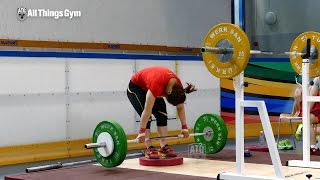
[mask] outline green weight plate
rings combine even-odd
[[[203,133],[210,130],[213,133],[210,135],[198,136],[194,136],[195,142],[204,144],[206,149],[206,154],[213,154],[218,152],[222,150],[226,144],[228,136],[228,131],[226,125],[224,121],[220,116],[213,114],[202,114],[197,120],[194,127],[194,133]]]
[[[101,121],[96,127],[93,134],[93,143],[96,143],[98,138],[99,134],[105,132],[110,134],[113,140],[114,144],[114,149],[112,153],[107,157],[103,157],[99,152],[97,148],[94,148],[94,155],[97,160],[102,166],[110,168],[111,167],[115,167],[119,165],[123,162],[126,157],[127,151],[127,139],[125,133],[123,129],[117,122],[111,121]]]

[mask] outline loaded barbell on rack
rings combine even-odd
[[[246,34],[239,26],[228,23],[222,23],[215,26],[209,31],[204,39],[203,46],[201,49],[202,54],[205,65],[211,74],[219,78],[232,78],[240,74],[247,66],[251,54],[272,55],[290,55],[290,60],[292,67],[300,76],[302,72],[302,56],[306,54],[305,51],[307,39],[311,39],[310,77],[315,77],[320,75],[320,57],[317,52],[320,48],[320,33],[311,31],[300,34],[291,45],[290,52],[272,52],[256,50],[251,50],[249,40]]]
[[[113,121],[101,121],[95,128],[92,139],[93,142],[85,145],[85,149],[92,149],[95,157],[98,163],[105,167],[109,168],[119,166],[123,162],[127,155],[128,147],[128,143],[136,143],[139,141],[137,139],[127,140],[126,134],[121,126],[117,122]],[[194,133],[189,135],[194,137],[194,141],[197,143],[201,143],[205,145],[206,153],[211,154],[216,153],[222,150],[227,142],[228,132],[226,125],[224,121],[220,116],[213,114],[202,114],[197,120],[194,127]],[[182,135],[176,135],[174,136],[166,136],[152,137],[148,140],[168,139],[177,138],[182,138]]]

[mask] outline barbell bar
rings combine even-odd
[[[162,139],[167,139],[182,138],[185,136],[181,134],[177,135],[169,136],[162,136],[146,138],[145,141],[157,140]],[[85,148],[88,149],[99,148],[106,147],[107,145],[107,143],[105,142],[102,142],[98,143],[91,143],[85,144]],[[200,136],[208,135],[206,136],[208,136],[212,134],[214,132],[208,131],[207,131],[203,133],[195,133],[189,134],[189,137]],[[127,140],[127,143],[139,143],[139,140],[137,139],[133,139],[131,140]]]
[[[96,126],[94,130],[92,139],[92,143],[85,144],[85,149],[93,149],[93,153],[98,163],[107,168],[115,167],[121,164],[124,160],[126,156],[128,148],[128,143],[136,143],[139,139],[128,140],[124,131],[120,124],[115,121],[110,120],[106,120],[101,122]],[[211,154],[216,153],[222,150],[227,142],[228,132],[226,125],[223,119],[219,115],[207,113],[200,116],[196,121],[194,128],[194,133],[189,135],[192,137],[193,135],[195,143],[201,143],[205,145],[206,149],[206,153]],[[184,136],[181,134],[173,136],[150,137],[150,140],[160,139],[167,138],[181,138]]]
[[[216,47],[203,47],[200,49],[201,53],[205,53],[222,54],[226,54],[230,53],[230,54],[234,52],[234,48],[230,48]],[[306,54],[307,53],[291,52],[276,52],[266,51],[254,50],[250,50],[250,54],[254,54],[269,55],[281,55],[281,54],[285,55],[289,55],[302,56]]]
[[[97,159],[91,159],[89,160],[78,161],[76,162],[64,163],[58,162],[54,164],[39,166],[34,167],[26,168],[26,173],[28,173],[42,171],[56,169],[67,167],[71,167],[75,166],[88,164],[92,163],[96,163],[97,161]],[[145,154],[142,152],[138,153],[134,153],[126,155],[126,158],[135,157],[143,156]]]
[[[173,139],[178,138],[182,138],[185,136],[182,134],[178,134],[180,135],[166,136],[160,136],[156,137],[146,138],[146,141],[156,140],[163,139]],[[208,136],[213,135],[213,132],[211,131],[205,131],[207,132],[199,133],[193,133],[189,134],[189,137],[202,136]]]
[[[209,53],[220,54],[224,54],[233,53],[234,52],[234,48],[230,48],[216,47],[203,47],[200,49],[201,53]],[[250,54],[263,54],[270,55],[274,54],[272,52],[256,50],[250,50]]]
[[[240,74],[246,67],[251,54],[272,55],[289,55],[292,68],[300,75],[302,72],[302,56],[306,55],[305,50],[308,38],[311,40],[310,71],[310,77],[320,76],[320,57],[317,52],[320,48],[320,33],[312,31],[305,32],[299,35],[293,42],[289,52],[276,52],[255,50],[251,50],[249,40],[246,34],[239,26],[228,23],[221,23],[211,28],[205,37],[203,43],[202,47],[200,50],[202,54],[205,65],[211,74],[219,78],[231,78]]]
[[[167,120],[174,120],[178,118],[175,117],[171,117],[167,118]],[[156,121],[156,119],[150,119],[152,120],[148,120],[151,121]],[[140,122],[140,120],[136,120],[136,122]]]

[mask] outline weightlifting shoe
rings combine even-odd
[[[149,159],[159,159],[159,157],[158,152],[156,148],[152,146],[151,146],[147,148],[145,152],[145,157]]]
[[[167,145],[163,146],[163,147],[159,149],[158,154],[160,158],[173,157],[177,157],[177,154],[171,149],[169,145]]]

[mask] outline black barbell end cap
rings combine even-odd
[[[306,52],[307,53],[301,56],[303,59],[309,59],[311,56],[311,39],[308,38],[307,41]]]
[[[307,174],[306,176],[309,180],[312,176],[311,174]]]
[[[309,85],[310,84],[312,87],[314,85],[314,81],[310,81]]]

